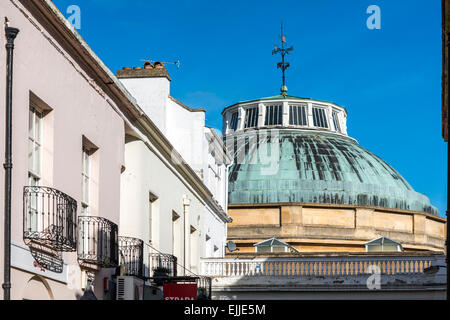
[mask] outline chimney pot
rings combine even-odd
[[[159,61],[155,61],[154,64],[154,68],[158,68],[159,69],[164,68],[164,64],[163,63]]]
[[[147,69],[152,69],[153,67],[153,65],[149,62],[148,61],[144,63],[144,68]]]

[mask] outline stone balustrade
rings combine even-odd
[[[371,255],[361,256],[351,256],[329,257],[325,256],[311,257],[267,257],[261,258],[257,257],[251,258],[212,258],[202,259],[202,275],[213,277],[252,277],[263,276],[294,277],[317,276],[353,276],[375,273],[377,269],[382,274],[394,275],[399,274],[418,274],[423,273],[426,268],[430,267],[433,261],[436,260],[436,255],[424,255],[420,256],[410,255],[405,255],[381,256]]]

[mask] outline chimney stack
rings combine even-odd
[[[148,61],[144,63],[143,67],[136,67],[132,68],[128,67],[124,67],[120,70],[117,71],[116,75],[119,79],[134,78],[160,78],[164,77],[171,81],[169,74],[163,63],[159,61],[155,61],[152,65],[152,63]]]
[[[134,97],[141,108],[152,120],[165,135],[166,132],[167,105],[170,94],[170,85],[171,79],[163,63],[159,61],[149,62],[151,61],[146,61],[143,66],[133,67],[125,67],[117,71],[116,76]]]

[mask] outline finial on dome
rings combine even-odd
[[[287,54],[294,49],[293,46],[289,47],[290,48],[285,48],[286,42],[286,38],[284,34],[283,33],[283,24],[281,24],[281,36],[280,34],[281,42],[281,49],[277,46],[275,46],[273,52],[272,50],[272,54],[275,54],[280,53],[282,58],[282,62],[277,63],[277,68],[281,68],[282,70],[282,80],[281,95],[287,95],[287,87],[285,84],[285,70],[291,65],[287,62],[285,62],[285,55]]]

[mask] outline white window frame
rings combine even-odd
[[[245,129],[249,128],[253,128],[258,127],[259,110],[258,106],[253,106],[245,108],[244,128]],[[255,121],[254,125],[251,126],[247,125],[249,121],[248,122],[249,116],[249,110],[255,110],[254,118],[251,119]]]
[[[327,109],[324,107],[313,105],[312,108],[313,122],[313,126],[318,128],[329,129],[329,122],[327,118]],[[323,123],[320,122],[326,122],[324,123],[327,126],[322,126],[319,124],[323,124]],[[318,112],[319,113],[315,115],[314,111],[317,110]]]
[[[90,211],[90,185],[91,163],[91,152],[87,148],[83,146],[82,151],[82,170],[81,174],[82,180],[82,185],[81,208],[81,215],[89,215]]]
[[[264,125],[266,126],[270,126],[283,125],[283,105],[277,104],[271,104],[269,105],[265,105],[265,114]],[[280,123],[274,123],[276,118],[278,121]],[[279,111],[277,112],[274,111]]]
[[[42,172],[42,146],[43,124],[43,112],[35,107],[30,106],[29,111],[29,131],[28,135],[29,151],[31,154],[31,168],[30,165],[30,154],[28,160],[28,177],[30,186],[36,186],[40,185],[41,176]],[[38,130],[36,130],[36,123],[38,123]],[[36,182],[35,184],[32,182]]]
[[[230,120],[230,124],[229,129],[235,131],[239,130],[238,129],[239,115],[239,111],[237,110],[232,112],[231,113]],[[235,126],[233,126],[233,120],[235,120]],[[235,117],[235,119],[232,118]]]
[[[289,125],[294,126],[298,126],[307,127],[308,125],[308,106],[307,104],[303,104],[299,103],[301,104],[290,104],[289,107]],[[300,124],[294,123],[294,119],[293,116],[295,112],[297,115],[297,120],[301,119],[300,118],[299,116],[301,112],[299,112],[299,110],[301,107],[304,111],[304,116],[305,124]]]
[[[255,252],[260,252],[265,253],[265,251],[260,251],[257,249],[264,247],[270,247],[270,253],[271,253],[275,252],[273,250],[274,247],[284,247],[284,252],[289,252],[289,247],[287,246],[255,246]],[[278,252],[280,251],[276,252],[276,253],[280,253]]]
[[[81,199],[81,216],[89,216],[90,214],[89,199],[90,201],[90,178],[91,160],[90,156],[91,154],[88,148],[83,145],[82,149],[82,153],[81,188],[82,192]],[[82,253],[86,255],[90,254],[91,250],[91,245],[95,245],[94,243],[89,241],[91,237],[92,238],[90,233],[92,232],[89,227],[89,223],[85,222],[80,230],[83,234],[83,248],[81,249]],[[87,193],[87,199],[84,198]],[[85,162],[87,158],[87,163]]]
[[[31,106],[29,107],[28,140],[28,184],[30,186],[41,186],[42,164],[42,154],[43,120],[43,111],[35,107]],[[38,215],[42,211],[43,205],[41,197],[37,197],[31,200],[29,209],[32,213],[28,221],[29,225],[27,228],[34,232],[43,232],[43,222]],[[31,160],[31,168],[30,165],[30,158]]]
[[[335,110],[332,110],[332,119],[335,131],[341,133],[342,133],[341,125],[340,122],[339,111]]]

